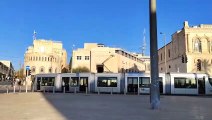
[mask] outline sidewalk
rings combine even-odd
[[[211,120],[212,116],[211,112],[212,110],[212,96],[161,96],[161,104],[159,110],[150,110],[149,95],[120,95],[100,94],[102,95],[92,94],[87,95],[83,94],[72,94],[54,93],[56,94],[48,93],[19,93],[15,94],[12,93],[8,94],[0,94],[0,119],[3,120]]]

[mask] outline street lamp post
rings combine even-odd
[[[150,49],[151,67],[151,77],[150,94],[150,98],[151,108],[154,109],[158,109],[160,104],[160,98],[159,87],[159,83],[158,78],[159,80],[158,63],[158,56],[157,39],[157,24],[156,7],[156,0],[149,0],[149,5],[150,23]]]
[[[167,69],[166,60],[166,34],[161,32],[159,33],[162,34],[164,37],[164,55],[165,55],[164,60],[165,62],[164,61],[165,65],[165,73],[167,73]]]

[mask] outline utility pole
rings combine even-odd
[[[159,76],[158,69],[158,55],[157,38],[157,26],[156,9],[156,0],[149,0],[150,3],[149,4],[150,23],[150,48],[151,66],[151,78],[150,95],[150,100],[151,108],[154,109],[158,109],[160,104],[159,86],[159,81],[158,81]]]
[[[146,46],[146,30],[144,28],[143,35],[143,39],[142,52],[142,56],[146,55],[145,54]]]

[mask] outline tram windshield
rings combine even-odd
[[[41,86],[54,86],[55,78],[56,77],[42,77],[41,84]]]

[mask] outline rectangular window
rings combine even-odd
[[[54,86],[55,78],[56,77],[42,77],[41,86]]]
[[[138,77],[129,77],[127,78],[128,80],[128,85],[138,85]]]
[[[81,60],[81,56],[77,56],[77,60]]]
[[[79,78],[77,77],[71,77],[70,86],[75,87],[79,85]]]
[[[97,87],[117,87],[117,77],[98,77],[97,83]]]
[[[85,56],[85,60],[89,60],[89,56]]]
[[[139,87],[142,88],[140,87],[145,88],[149,88],[150,86],[150,77],[139,77]]]
[[[178,77],[180,78],[176,77],[174,79],[174,87],[177,88],[197,88],[197,83],[196,79],[190,78],[182,78]]]

